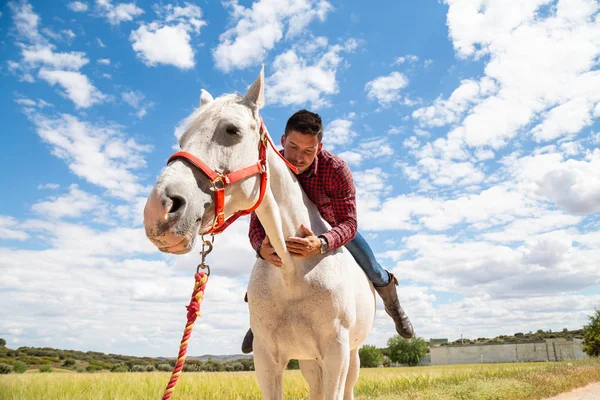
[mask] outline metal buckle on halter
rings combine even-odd
[[[211,184],[214,190],[223,190],[227,185],[226,179],[222,174],[218,174],[216,178],[212,181],[211,180]],[[217,183],[221,182],[221,187],[219,187],[218,188]]]
[[[215,229],[220,226],[219,220],[225,221],[225,216],[224,212],[220,212],[222,213],[216,214],[213,224],[212,229]]]

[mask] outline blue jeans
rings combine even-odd
[[[348,242],[345,246],[365,273],[374,286],[379,287],[387,286],[389,284],[390,280],[389,276],[386,270],[384,270],[376,260],[371,248],[361,234],[357,232],[355,237],[352,241]]]

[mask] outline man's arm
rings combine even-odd
[[[332,250],[342,246],[354,239],[357,231],[357,220],[356,191],[351,172],[347,164],[341,163],[332,173],[328,180],[328,189],[327,194],[330,199],[330,205],[334,214],[337,225],[327,232],[322,235],[328,241],[328,250]]]
[[[249,238],[251,245],[257,252],[260,245],[261,245],[266,236],[266,233],[255,212],[252,212],[250,217],[249,234]]]

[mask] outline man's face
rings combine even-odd
[[[297,168],[300,174],[306,171],[310,167],[317,155],[322,150],[322,144],[316,135],[309,134],[305,134],[295,131],[291,131],[288,136],[282,135],[281,142],[284,149],[284,157]]]

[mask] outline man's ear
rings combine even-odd
[[[284,133],[281,137],[281,143],[282,147],[285,147],[285,140],[286,138]]]
[[[323,144],[324,143],[320,142],[319,141],[317,154],[321,152],[323,145]]]

